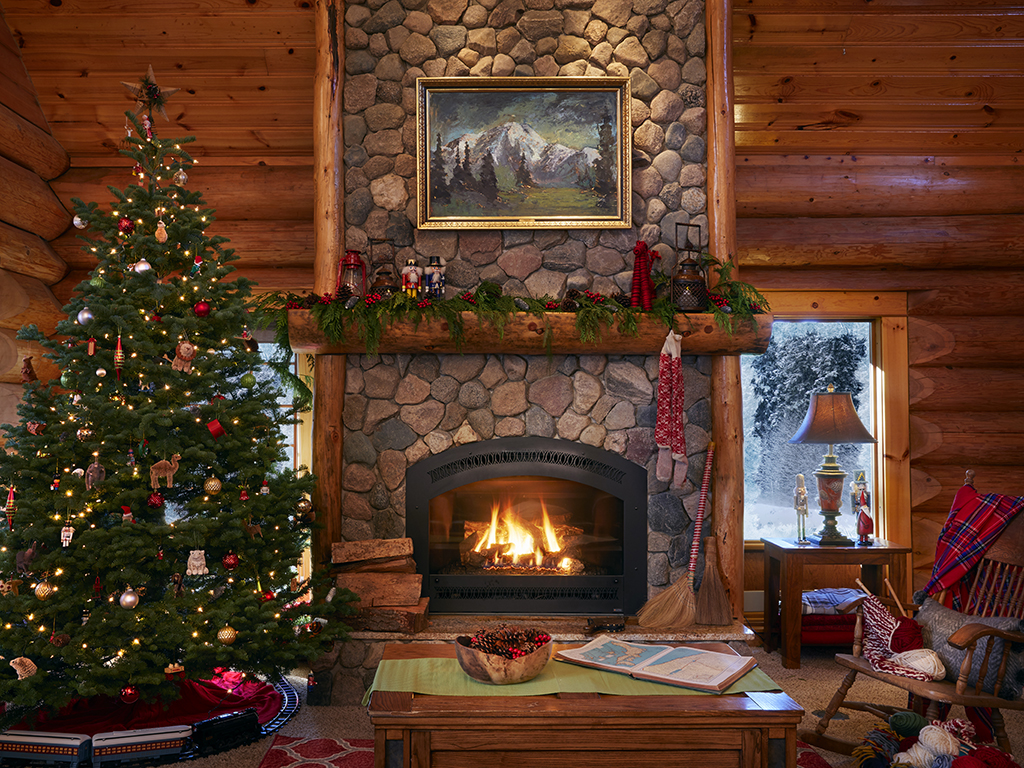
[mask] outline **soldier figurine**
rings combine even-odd
[[[797,543],[803,545],[811,543],[806,537],[806,523],[808,515],[808,494],[805,486],[804,477],[801,473],[796,476],[796,486],[794,490],[794,505],[797,515],[797,533],[798,539]]]
[[[874,532],[874,523],[870,508],[871,496],[867,488],[866,473],[863,469],[855,473],[854,480],[851,484],[851,505],[856,515],[856,522],[858,538],[857,545],[862,546],[870,546],[873,540],[871,536]]]

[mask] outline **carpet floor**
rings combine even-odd
[[[767,654],[761,646],[749,649],[761,668],[787,693],[804,708],[805,713],[800,729],[813,729],[843,677],[843,670],[834,661],[835,652],[849,652],[841,648],[808,646],[803,649],[800,670],[785,669],[778,654]],[[299,691],[302,703],[297,715],[280,729],[279,735],[306,739],[325,738],[351,740],[373,738],[373,730],[364,707],[305,706],[305,678],[296,677],[291,680]],[[188,762],[189,768],[256,768],[271,748],[276,736],[268,736],[258,742],[221,754]],[[842,710],[830,723],[828,735],[860,741],[879,720],[866,713]],[[867,678],[859,677],[851,690],[852,698],[900,706],[906,703],[905,695],[895,689]],[[1024,756],[1024,712],[1003,710],[1003,714],[1018,763]],[[825,751],[817,750],[832,768],[856,768],[856,763],[853,758]],[[950,717],[964,717],[962,709],[954,708]]]

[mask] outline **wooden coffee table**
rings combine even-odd
[[[501,766],[528,766],[532,768],[598,767],[665,768],[672,766],[698,766],[702,768],[796,768],[796,730],[804,711],[785,693],[756,692],[718,696],[620,696],[584,693],[531,696],[445,696],[416,694],[404,691],[374,691],[367,706],[375,731],[375,768],[497,768]],[[382,659],[455,658],[453,644],[387,644]],[[734,653],[727,644],[705,643],[699,647]]]

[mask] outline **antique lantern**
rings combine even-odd
[[[671,282],[672,288],[672,301],[681,312],[702,312],[706,310],[708,299],[707,283],[700,257],[700,225],[676,222],[676,244],[677,266]],[[686,227],[684,244],[680,248],[680,234],[679,230],[681,226]]]
[[[365,292],[366,280],[366,267],[358,250],[346,250],[344,256],[339,263],[336,290],[336,295],[362,296]]]

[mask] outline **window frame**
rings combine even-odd
[[[876,536],[905,545],[911,542],[911,500],[909,398],[909,367],[907,321],[907,293],[899,291],[878,292],[858,291],[761,290],[770,304],[775,321],[870,321],[873,350],[873,386],[876,394],[872,406],[872,417],[876,428],[875,477],[874,498],[879,499],[875,512]],[[764,547],[759,540],[745,540],[745,549],[752,550]]]

